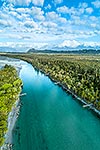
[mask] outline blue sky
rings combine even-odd
[[[88,47],[89,45],[96,46],[100,46],[100,0],[66,0],[0,0],[0,46],[7,46],[16,47],[14,46],[23,47],[46,48],[51,48],[55,46],[59,47],[60,48],[67,46],[68,47],[75,48],[78,46],[83,45]]]

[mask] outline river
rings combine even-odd
[[[62,88],[57,85],[56,85],[46,76],[40,72],[36,71],[30,64],[26,63],[22,63],[22,68],[20,72],[20,76],[23,81],[23,93],[27,93],[27,95],[22,96],[20,100],[21,104],[20,114],[17,120],[12,134],[13,140],[13,150],[100,150],[100,119],[95,116],[91,111],[87,109],[82,107],[73,97],[62,90]]]

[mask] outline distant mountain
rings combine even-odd
[[[0,47],[0,52],[15,52],[17,50],[15,48],[9,47]]]
[[[13,53],[21,52],[25,52],[30,48],[28,47],[19,47],[17,46],[13,48],[12,47],[8,47],[4,46],[5,47],[1,46],[0,48],[0,52],[15,52]]]
[[[10,52],[17,53],[21,52],[21,53],[25,52],[30,53],[73,53],[82,54],[82,53],[86,54],[84,53],[89,54],[100,54],[100,50],[99,46],[98,49],[95,49],[90,46],[91,47],[85,48],[81,48],[84,46],[79,46],[76,48],[71,48],[64,46],[66,47],[58,47],[56,46],[50,49],[38,49],[38,50],[34,48],[29,49],[29,47],[20,47],[16,46],[15,48],[9,47],[2,47],[4,46],[0,47],[0,52]]]
[[[80,50],[74,49],[67,49],[69,48],[65,49],[61,50],[62,49],[54,50],[37,50],[33,48],[32,48],[30,49],[29,49],[27,53],[70,53],[83,54],[100,54],[100,50],[90,49],[84,49]]]
[[[26,52],[29,53],[52,53],[57,52],[59,51],[49,50],[37,50],[33,48],[30,49]]]

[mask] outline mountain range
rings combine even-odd
[[[9,47],[2,47],[4,46],[0,47],[0,52],[17,52],[15,53],[20,52],[35,53],[87,53],[100,54],[100,47],[98,46],[94,48],[95,47],[91,46],[86,47],[82,45],[79,45],[81,46],[77,46],[76,48],[71,48],[67,46],[61,47],[57,46],[51,47],[53,48],[48,49],[45,47],[42,49],[38,49],[26,47],[21,48],[15,47],[17,48],[13,47],[15,48]]]
[[[70,53],[83,54],[100,54],[100,50],[90,49],[86,49],[78,50],[72,49],[68,50],[70,49],[62,50],[47,50],[49,49],[41,50],[36,50],[33,48],[31,49],[29,49],[27,53]]]

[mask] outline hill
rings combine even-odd
[[[74,50],[68,50],[70,49],[62,50],[37,50],[33,48],[30,49],[26,52],[29,53],[70,53],[83,54],[100,54],[100,50],[90,49]]]

